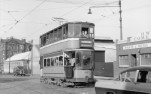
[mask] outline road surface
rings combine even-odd
[[[16,77],[15,75],[15,77],[11,75],[0,75],[0,94],[95,94],[94,87],[79,87],[75,88],[67,87],[62,87],[54,85],[50,85],[42,83],[40,83],[40,77],[38,76],[30,76],[22,77],[20,76]]]

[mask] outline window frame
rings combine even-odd
[[[146,65],[142,63],[142,56],[140,55],[143,55],[148,54],[146,55],[150,54],[151,56],[151,53],[144,53],[139,55],[140,59],[140,66],[151,66],[151,63],[150,65]]]
[[[129,67],[130,66],[129,63],[129,58],[128,60],[129,56],[127,55],[120,55],[118,56],[119,60],[119,67]],[[121,61],[120,57],[123,56],[127,56],[127,63],[128,61],[127,65],[125,64],[126,65],[122,64],[121,65]]]
[[[139,70],[132,70],[134,71],[127,71],[120,74],[119,75],[119,80],[122,82],[128,82],[126,80],[128,73],[129,72],[130,73],[135,72],[135,73],[134,77],[133,82],[137,82],[137,78],[138,76]],[[122,74],[124,74],[124,78],[122,80],[121,76],[122,78]]]
[[[44,62],[43,64],[43,67],[47,67],[47,58],[44,58],[43,61]],[[46,62],[45,62],[46,59]],[[45,63],[46,63],[46,64]]]

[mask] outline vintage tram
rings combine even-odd
[[[93,76],[94,64],[94,25],[93,23],[85,22],[68,22],[40,36],[40,65],[42,74],[41,79],[42,82],[49,83],[54,83],[58,85],[76,85],[85,83],[89,83],[94,82]]]

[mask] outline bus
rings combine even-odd
[[[94,62],[94,24],[89,22],[68,22],[66,23],[61,25],[45,33],[40,36],[40,66],[42,74],[41,77],[41,82],[43,82],[51,84],[51,83],[59,85],[75,85],[91,83],[92,82],[93,84],[94,80],[93,78]]]

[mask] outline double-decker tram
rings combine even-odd
[[[40,36],[40,65],[42,72],[41,81],[43,81],[49,83],[54,83],[58,85],[78,85],[82,83],[83,84],[87,83],[94,82],[93,76],[94,64],[94,25],[93,23],[85,22],[68,22]]]

